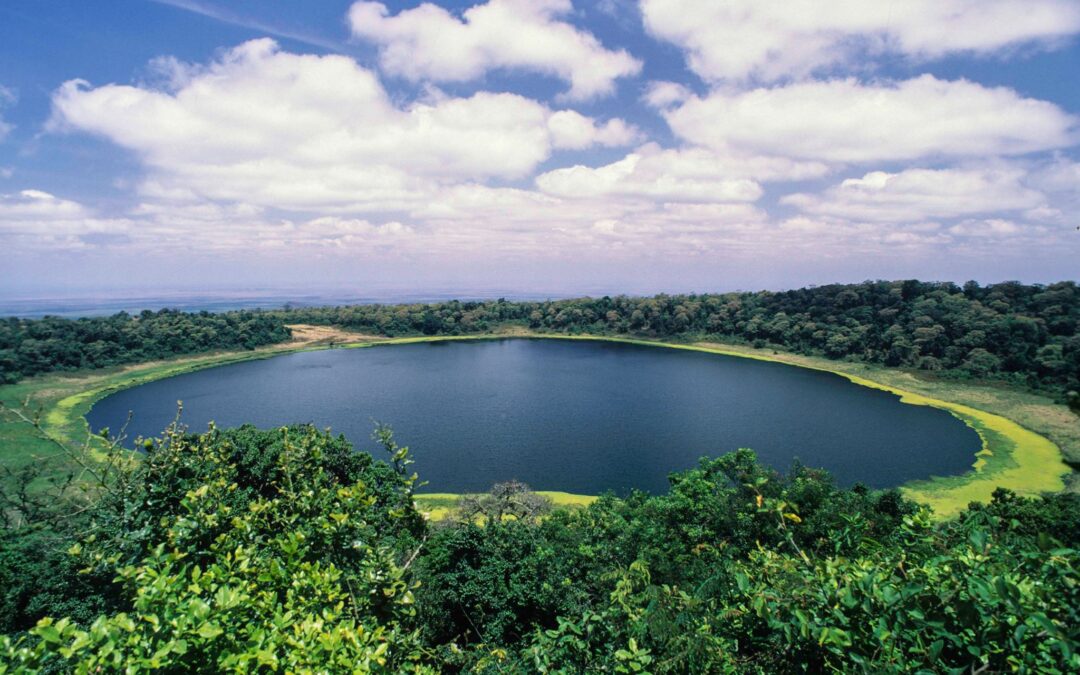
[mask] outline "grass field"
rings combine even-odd
[[[452,493],[424,493],[416,495],[415,503],[421,512],[427,515],[430,520],[436,521],[443,520],[456,508],[458,502],[464,495]],[[583,508],[596,501],[597,497],[593,496],[554,491],[537,491],[537,494],[547,497],[552,503],[555,508]]]
[[[843,362],[734,345],[703,342],[679,344],[636,339],[587,336],[536,335],[516,328],[513,332],[479,336],[381,339],[301,325],[296,341],[249,352],[212,354],[114,369],[72,374],[54,374],[0,387],[0,401],[9,408],[26,404],[40,412],[43,431],[66,444],[85,442],[89,431],[83,417],[94,403],[114,391],[194,370],[297,351],[333,348],[356,348],[446,340],[498,339],[512,336],[578,340],[605,340],[649,346],[690,350],[777,362],[836,373],[859,385],[889,391],[908,404],[933,406],[950,412],[977,431],[983,442],[982,450],[972,460],[972,470],[958,476],[936,477],[903,486],[907,496],[930,505],[944,518],[954,514],[971,501],[986,501],[996,487],[1003,486],[1025,495],[1061,491],[1071,471],[1062,459],[1080,460],[1080,425],[1075,414],[1046,398],[1005,388],[949,381],[935,381],[910,372],[853,362]],[[5,414],[0,422],[0,463],[15,470],[29,462],[47,462],[55,473],[67,470],[55,445],[41,438],[34,430]],[[421,507],[437,520],[453,507],[455,495],[439,494],[420,497]],[[584,505],[592,498],[564,493],[546,493],[558,505]]]

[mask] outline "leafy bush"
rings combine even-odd
[[[130,609],[97,618],[87,627],[68,619],[42,619],[25,638],[4,641],[3,649],[11,665],[32,670],[55,658],[79,671],[168,669],[191,672],[270,669],[303,670],[425,671],[417,632],[408,626],[414,614],[413,586],[407,579],[407,558],[398,551],[416,522],[411,503],[412,478],[398,475],[395,487],[359,478],[365,471],[337,472],[341,442],[311,428],[282,429],[273,444],[248,444],[244,453],[231,440],[267,433],[245,429],[235,433],[188,436],[174,432],[153,449],[118,503],[103,502],[101,528],[70,551],[89,567],[113,570]],[[257,463],[271,482],[255,490],[250,475],[237,459],[254,455],[274,463]],[[378,492],[393,489],[404,498],[403,507]]]

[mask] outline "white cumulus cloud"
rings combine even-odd
[[[261,206],[302,209],[337,208],[399,209],[430,196],[435,186],[471,180],[510,179],[525,176],[558,149],[621,144],[633,140],[637,132],[619,119],[600,123],[572,111],[553,111],[545,105],[517,94],[481,92],[467,98],[444,97],[403,107],[392,101],[375,75],[344,56],[298,55],[281,51],[273,41],[264,38],[240,45],[205,67],[191,68],[172,90],[112,84],[94,88],[79,80],[67,82],[53,95],[53,128],[96,133],[136,152],[152,170],[143,188],[158,196],[179,195],[185,198],[241,202]]]
[[[765,82],[804,76],[832,67],[860,69],[866,56],[897,55],[911,59],[926,60],[959,53],[988,54],[1027,44],[1052,45],[1080,31],[1080,4],[1072,0],[902,0],[887,2],[868,0],[786,0],[782,2],[750,0],[640,0],[645,26],[654,35],[682,47],[687,53],[690,67],[703,78],[710,81],[757,79]]]
[[[562,110],[551,115],[548,120],[548,126],[553,135],[553,140],[556,147],[570,149],[582,149],[596,145],[616,147],[629,145],[640,139],[641,135],[637,129],[620,119],[612,119],[601,125],[597,125],[596,121],[573,110]]]
[[[0,220],[8,223],[21,220],[57,218],[62,219],[72,219],[87,215],[83,206],[75,202],[58,198],[48,192],[32,189],[25,189],[16,194],[0,195]]]
[[[754,201],[761,197],[763,191],[758,181],[807,179],[823,176],[829,169],[822,163],[793,161],[778,157],[726,156],[704,148],[664,149],[650,142],[618,161],[599,167],[576,166],[552,170],[537,177],[536,184],[545,193],[570,198],[616,196],[674,201],[704,202]]]
[[[970,219],[957,224],[949,228],[949,232],[953,234],[970,237],[1003,238],[1010,238],[1025,232],[1025,231],[1036,234],[1043,232],[1046,228],[1036,227],[1026,227],[1010,220],[993,218],[980,220]]]
[[[811,214],[860,220],[899,222],[914,222],[934,218],[952,218],[974,214],[1015,211],[1036,208],[1045,202],[1044,194],[1024,186],[1025,171],[1018,168],[983,168],[915,169],[893,173],[875,171],[858,178],[848,179],[818,195],[801,193],[786,196],[781,200]]]
[[[685,140],[715,148],[836,162],[900,161],[931,157],[952,157],[1014,155],[1069,146],[1077,141],[1077,119],[1050,102],[1027,98],[1006,87],[989,88],[966,80],[947,81],[927,75],[899,82],[864,84],[852,79],[810,82],[738,92],[715,92],[702,98],[697,97],[663,113],[674,132]]]
[[[649,83],[642,99],[646,104],[655,109],[662,110],[667,109],[683,103],[693,97],[693,93],[689,88],[682,84],[670,81],[654,81]]]
[[[1039,168],[1032,177],[1032,182],[1047,191],[1058,193],[1069,193],[1080,198],[1080,162],[1073,161],[1060,156],[1046,165]]]
[[[99,216],[81,204],[37,189],[26,189],[14,194],[0,194],[0,244],[12,252],[36,250],[50,251],[65,250],[80,250],[92,247],[98,240],[128,240],[127,235],[133,224],[131,219]]]
[[[563,19],[573,11],[571,0],[490,0],[464,10],[460,19],[441,7],[428,3],[393,14],[383,3],[362,1],[354,3],[349,12],[349,22],[354,36],[378,44],[380,65],[385,72],[417,81],[453,82],[475,80],[494,69],[516,69],[554,76],[571,84],[566,97],[579,100],[612,93],[617,79],[638,74],[642,64],[624,50],[608,50],[591,34],[577,28]]]

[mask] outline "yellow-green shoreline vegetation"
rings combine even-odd
[[[416,508],[433,521],[439,521],[448,517],[458,506],[460,500],[469,495],[465,495],[454,493],[419,493],[415,495]],[[596,496],[576,494],[558,491],[545,491],[541,490],[534,493],[548,499],[554,508],[584,508],[598,500]]]
[[[9,409],[25,409],[38,418],[42,430],[53,438],[68,445],[80,445],[85,442],[90,431],[85,418],[93,404],[111,393],[150,382],[198,370],[301,351],[332,348],[338,344],[364,338],[366,344],[377,342],[380,338],[318,326],[292,325],[293,337],[291,341],[243,351],[224,351],[150,362],[71,372],[56,372],[25,379],[15,384],[0,385],[0,404]],[[0,418],[0,447],[4,448],[0,461],[7,469],[18,470],[30,462],[60,457],[54,444],[42,438],[38,431],[4,413]],[[54,468],[57,473],[65,469],[58,463]],[[47,471],[41,478],[46,478],[51,474]]]
[[[1070,456],[1080,456],[1080,436],[1073,413],[1046,398],[1004,388],[926,379],[907,371],[735,345],[706,342],[678,343],[625,337],[536,333],[517,326],[503,332],[464,336],[428,336],[383,339],[339,332],[253,351],[223,353],[75,375],[47,375],[0,387],[0,401],[12,408],[27,400],[42,411],[42,426],[45,432],[64,442],[82,442],[88,431],[84,416],[95,402],[118,390],[196,370],[294,352],[336,348],[362,348],[430,342],[524,338],[603,341],[687,350],[774,362],[834,373],[859,385],[891,392],[906,404],[930,406],[946,410],[973,428],[982,438],[982,449],[973,460],[972,470],[959,476],[935,477],[905,485],[902,489],[908,497],[930,505],[940,517],[952,517],[972,501],[986,502],[997,487],[1004,487],[1024,496],[1061,491],[1071,470],[1063,460],[1062,450]],[[4,440],[6,465],[17,467],[33,458],[51,454],[47,442],[8,420],[0,421],[0,439]],[[436,520],[453,508],[455,495],[418,495],[423,508]],[[545,492],[557,506],[582,506],[593,497]]]
[[[910,373],[848,362],[837,363],[814,357],[760,353],[766,350],[737,349],[705,346],[709,352],[766,360],[835,373],[858,385],[890,392],[898,396],[903,404],[935,407],[949,412],[976,431],[981,438],[982,446],[973,463],[972,470],[957,476],[935,477],[906,484],[901,489],[911,499],[930,505],[938,516],[950,517],[960,512],[971,502],[988,502],[995,489],[1003,487],[1026,496],[1062,491],[1066,488],[1065,479],[1071,472],[1060,447],[1050,439],[1001,414],[974,407],[969,401],[1009,414],[1022,413],[1026,421],[1043,427],[1048,435],[1053,434],[1076,443],[1074,415],[1062,406],[1033,395],[951,382],[934,382],[919,378]],[[1024,400],[1024,408],[1014,407],[1017,399]]]

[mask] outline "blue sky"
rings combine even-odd
[[[901,277],[983,281],[1076,279],[1080,264],[1080,0],[751,1],[655,0],[503,0],[421,3],[170,0],[63,1],[9,0],[0,6],[0,290],[4,297],[132,290],[270,288],[447,290],[495,288],[558,293],[752,289]]]

